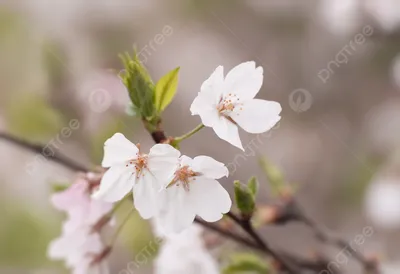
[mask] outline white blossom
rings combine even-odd
[[[169,145],[165,144],[156,144],[150,150],[149,154],[144,154],[140,152],[139,148],[128,140],[121,133],[117,133],[106,141],[104,147],[104,156],[102,166],[108,168],[101,181],[98,191],[93,194],[94,198],[110,202],[114,202],[120,200],[128,193],[133,190],[134,204],[139,213],[144,219],[148,219],[154,216],[158,209],[158,193],[175,171],[178,164],[180,152]]]
[[[192,115],[199,115],[204,125],[208,127],[212,127],[216,134],[222,139],[243,150],[243,148],[238,131],[238,125],[246,131],[250,133],[260,133],[270,130],[280,119],[281,107],[279,103],[254,98],[261,88],[263,80],[263,67],[255,67],[255,62],[252,61],[243,63],[233,68],[224,79],[223,67],[219,66],[206,81],[202,84],[201,89],[191,106],[191,111]]]
[[[400,227],[400,181],[395,179],[390,178],[388,179],[383,179],[372,182],[367,191],[366,196],[365,209],[367,217],[377,226],[387,229],[395,229]]]
[[[400,262],[396,261],[392,262],[389,262],[381,263],[381,274],[396,274],[400,273]]]
[[[357,30],[361,22],[361,8],[360,10],[361,4],[359,0],[323,0],[319,2],[320,16],[321,20],[333,33],[341,35],[343,34],[346,35],[353,32]]]
[[[199,226],[194,224],[184,231],[178,234],[173,235],[163,236],[160,232],[161,227],[153,222],[155,226],[156,233],[164,239],[163,244],[160,249],[158,256],[155,260],[154,264],[155,270],[154,274],[219,274],[218,265],[206,248],[203,241],[202,236],[203,229]]]
[[[220,184],[217,180],[229,174],[228,170],[225,165],[207,156],[199,156],[192,159],[186,156],[181,156],[179,165],[174,174],[170,179],[170,183],[164,191],[160,192],[160,211],[157,218],[165,233],[178,233],[189,227],[193,222],[196,215],[208,222],[215,222],[221,219],[224,213],[226,213],[230,210],[232,203],[229,194]]]
[[[48,251],[48,258],[55,260],[64,260],[66,267],[72,269],[73,273],[83,273],[87,274],[89,269],[98,267],[93,263],[97,255],[101,254],[105,247],[102,242],[99,233],[91,233],[89,229],[80,229],[72,232],[65,228],[64,227],[63,235],[57,239],[51,242]]]
[[[375,20],[379,23],[383,30],[390,33],[394,31],[400,27],[400,2],[397,0],[365,0],[365,8],[367,12],[373,16]]]

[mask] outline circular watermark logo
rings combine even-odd
[[[108,91],[104,89],[95,89],[90,92],[89,99],[89,106],[91,110],[97,113],[102,113],[109,109],[111,105],[112,101],[112,98]]]
[[[297,89],[293,91],[292,91],[289,96],[289,104],[293,111],[294,111],[298,113],[304,112],[306,111],[311,107],[313,100],[311,93],[307,90],[303,89]]]

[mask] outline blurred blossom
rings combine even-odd
[[[192,226],[179,234],[165,236],[163,244],[155,261],[155,274],[218,274],[219,272],[217,263],[213,258],[206,248],[202,236],[203,228],[195,224],[192,225]],[[153,228],[158,236],[163,237],[161,230],[157,223],[153,222]]]
[[[367,218],[371,221],[377,226],[386,229],[395,229],[400,228],[400,181],[396,178],[384,178],[373,181],[368,188],[366,193],[365,204],[365,210]]]
[[[384,30],[388,32],[392,32],[393,31],[400,26],[400,1],[396,0],[366,0],[365,4],[365,8],[368,13],[371,14]]]
[[[80,178],[66,190],[52,195],[51,200],[54,207],[59,210],[67,213],[67,220],[64,222],[61,236],[50,243],[48,250],[48,258],[55,260],[64,260],[67,268],[72,269],[74,274],[78,274],[99,273],[104,274],[104,264],[102,255],[106,248],[103,243],[99,231],[102,226],[97,225],[100,223],[104,225],[100,220],[112,209],[112,204],[90,199],[90,185],[88,181],[82,178]]]
[[[108,213],[112,208],[112,204],[101,201],[90,199],[90,187],[88,181],[82,178],[78,178],[68,189],[62,192],[53,194],[51,198],[51,202],[56,209],[66,212],[68,216],[68,221],[64,224],[72,230],[82,227],[91,226],[95,225],[97,221],[99,221],[101,217]]]
[[[382,274],[396,274],[400,273],[400,262],[391,262],[387,263],[382,263],[381,270],[382,270]]]
[[[320,6],[320,14],[321,18],[327,26],[333,33],[338,34],[348,34],[354,32],[359,25],[360,21],[360,12],[360,4],[359,0],[322,0]]]

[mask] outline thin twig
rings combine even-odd
[[[6,133],[1,133],[0,131],[0,139],[2,139],[18,146],[24,147],[24,148],[42,155],[52,161],[62,165],[74,171],[86,172],[90,171],[88,170],[90,169],[81,164],[79,164],[72,160],[58,153],[50,153],[50,155],[46,155],[49,153],[44,153],[47,151],[46,146],[34,144],[28,142],[18,138],[10,135]]]
[[[379,274],[377,263],[368,259],[360,252],[352,248],[348,248],[349,246],[348,241],[345,240],[332,234],[308,216],[299,204],[293,199],[290,205],[296,208],[297,219],[307,225],[314,233],[317,239],[326,244],[329,244],[335,246],[340,249],[346,249],[359,263],[363,265],[365,269],[369,271],[374,271],[371,273]]]
[[[259,247],[273,258],[282,265],[282,267],[290,272],[295,274],[299,273],[299,269],[292,263],[278,252],[271,248],[258,234],[249,220],[242,219],[231,212],[229,212],[225,215],[230,218],[237,224],[251,237],[252,237]]]

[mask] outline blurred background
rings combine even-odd
[[[95,0],[0,0],[0,130],[30,141],[56,145],[58,151],[88,166],[100,164],[104,141],[118,130],[147,149],[153,143],[138,120],[127,115],[128,96],[117,75],[122,68],[118,54],[136,47],[154,80],[177,66],[181,66],[178,95],[165,112],[163,121],[165,130],[172,136],[182,135],[200,122],[199,117],[190,115],[189,108],[202,83],[218,65],[224,65],[225,72],[240,63],[251,59],[264,68],[264,84],[258,97],[281,102],[283,121],[269,133],[257,137],[241,132],[242,142],[253,146],[255,153],[243,152],[217,138],[210,129],[205,129],[181,146],[184,153],[191,156],[202,154],[211,156],[229,165],[232,175],[222,183],[231,192],[233,179],[246,180],[252,175],[258,175],[261,183],[260,203],[268,202],[270,194],[268,184],[258,162],[258,157],[263,155],[281,168],[287,179],[298,191],[298,199],[314,219],[330,229],[350,240],[362,232],[364,227],[372,226],[374,232],[359,249],[368,254],[377,254],[388,266],[400,261],[400,62],[400,1],[394,0]],[[37,164],[37,155],[0,140],[0,273],[9,274],[69,273],[60,264],[48,261],[46,257],[47,244],[60,233],[62,216],[51,207],[48,199],[54,183],[70,183],[77,175],[63,167],[45,160]],[[294,224],[281,227],[267,227],[262,230],[268,240],[277,246],[309,256],[316,250],[331,251],[314,240],[310,231],[303,226]],[[110,260],[112,273],[119,273],[152,237],[147,223],[135,216]],[[151,273],[151,262],[134,273]],[[62,130],[75,125],[67,136]],[[350,274],[356,268],[349,264]]]

